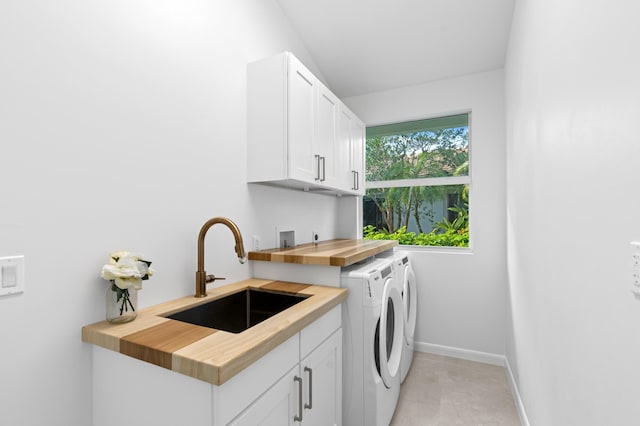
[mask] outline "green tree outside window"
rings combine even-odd
[[[400,244],[467,247],[469,243],[469,215],[468,196],[470,179],[469,170],[469,114],[367,128],[366,166],[367,170],[367,192],[364,198],[364,239],[396,239]]]

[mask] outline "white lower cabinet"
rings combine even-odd
[[[339,330],[314,350],[239,416],[231,425],[236,426],[252,426],[256,425],[267,426],[302,425],[307,426],[336,426],[341,425],[341,400],[342,378],[341,364],[342,356],[342,339],[341,330]]]
[[[98,346],[93,346],[93,426],[137,426],[147,424],[158,426],[173,426],[181,424],[192,426],[308,425],[327,426],[341,425],[342,371],[341,307],[338,305],[220,386],[215,385],[138,360]]]
[[[340,329],[326,341],[303,360],[300,365],[300,375],[303,385],[303,399],[302,424],[312,426],[334,426],[341,425],[342,384],[342,333]]]
[[[269,426],[281,426],[294,425],[295,410],[297,387],[293,384],[298,375],[298,369],[294,368],[281,379],[271,388],[240,415],[236,420],[231,423],[231,426],[250,426],[254,425]]]

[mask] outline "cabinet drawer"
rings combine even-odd
[[[300,358],[304,358],[314,349],[319,345],[339,328],[341,327],[341,304],[333,308],[328,312],[301,331],[300,336]]]

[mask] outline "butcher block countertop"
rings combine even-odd
[[[216,385],[222,384],[346,299],[347,289],[260,279],[249,279],[208,290],[207,297],[199,298],[189,296],[140,310],[135,321],[123,324],[111,324],[104,321],[82,327],[82,340]],[[190,324],[164,317],[180,311],[248,288],[258,288],[281,292],[307,295],[311,296],[291,307],[238,334]]]
[[[394,240],[365,240],[343,239],[335,239],[316,243],[312,243],[300,245],[288,248],[282,248],[264,250],[255,252],[249,252],[248,256],[249,260],[253,260],[301,264],[345,267],[387,250],[391,249],[399,243]]]

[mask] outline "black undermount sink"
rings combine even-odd
[[[172,319],[196,325],[227,331],[233,333],[239,333],[302,301],[310,296],[304,295],[296,295],[249,288],[200,305],[177,312],[166,317]]]

